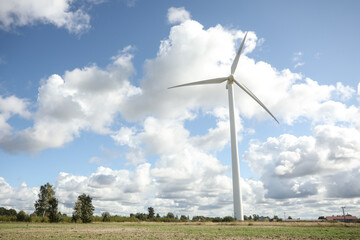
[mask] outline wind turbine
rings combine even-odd
[[[240,171],[238,153],[237,137],[236,132],[235,120],[234,111],[235,107],[234,102],[234,97],[233,82],[237,85],[251,97],[264,109],[270,114],[277,123],[280,123],[274,116],[258,98],[243,84],[235,80],[233,74],[235,73],[241,53],[243,47],[246,39],[247,32],[244,37],[240,47],[233,61],[231,68],[231,73],[229,76],[225,77],[211,79],[193,82],[179,85],[171,87],[168,89],[186,86],[196,85],[211,84],[218,84],[227,81],[226,89],[228,89],[229,109],[231,139],[232,170],[233,192],[234,215],[235,219],[243,221],[244,220],[243,216],[242,197],[241,189],[240,184]]]

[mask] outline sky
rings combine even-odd
[[[360,84],[360,56],[359,0],[336,1],[330,0],[308,1],[262,0],[246,1],[180,0],[176,1],[114,0],[28,0],[3,0],[0,6],[0,206],[33,212],[40,186],[48,182],[54,186],[61,213],[71,214],[77,197],[83,193],[89,194],[93,199],[96,215],[105,212],[126,216],[131,213],[146,212],[151,205],[160,216],[172,212],[176,215],[233,216],[229,119],[226,84],[167,89],[172,86],[189,82],[229,75],[232,62],[244,36],[248,32],[243,52],[234,76],[257,96],[279,120],[279,125],[256,103],[239,88],[235,89],[236,120],[244,210],[245,215],[281,216],[305,219],[342,214],[341,206],[350,214],[360,216]]]

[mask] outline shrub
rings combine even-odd
[[[222,221],[225,222],[232,222],[236,220],[234,218],[230,216],[227,216],[223,218]]]
[[[208,219],[206,217],[202,216],[193,216],[192,221],[196,221],[197,222],[202,221],[200,222],[205,221]]]
[[[103,212],[102,215],[103,218],[102,219],[103,222],[110,222],[110,218],[111,216],[109,212]]]
[[[134,216],[141,221],[143,221],[147,220],[148,215],[144,213],[138,213]]]
[[[30,216],[27,214],[22,210],[17,214],[16,218],[18,220],[16,221],[21,221],[26,222],[24,221],[30,222]]]
[[[216,217],[211,221],[216,222],[222,222],[222,218],[220,217]]]
[[[36,213],[32,213],[31,215],[30,213],[30,222],[42,222],[43,217],[37,216]]]
[[[15,216],[9,216],[5,215],[7,216],[0,216],[0,222],[13,222],[17,220],[17,217]]]

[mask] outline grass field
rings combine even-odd
[[[106,239],[360,239],[360,224],[326,223],[261,223],[257,222],[215,223],[161,223],[142,222],[138,223],[97,223],[85,224],[63,223],[52,224],[48,223],[0,223],[0,239]]]

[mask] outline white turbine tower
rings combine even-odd
[[[236,132],[234,111],[235,107],[234,102],[234,97],[233,82],[237,85],[243,90],[251,97],[272,116],[277,123],[279,123],[277,119],[274,116],[258,98],[243,84],[235,80],[233,75],[235,72],[239,59],[247,34],[246,33],[240,47],[232,64],[231,69],[231,74],[226,77],[217,78],[205,80],[174,86],[169,88],[173,88],[187,86],[195,85],[212,84],[218,84],[227,81],[227,85],[229,102],[230,131],[231,133],[231,143],[232,165],[233,194],[234,208],[234,216],[236,220],[244,220],[243,216],[242,197],[241,189],[240,184],[240,173],[238,153],[237,137]]]

